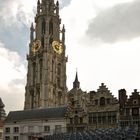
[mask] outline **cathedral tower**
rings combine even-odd
[[[54,3],[54,0],[41,0],[43,1],[38,0],[37,5],[37,13],[35,19],[35,24],[32,23],[30,30],[30,35],[29,54],[27,55],[28,67],[27,78],[27,82],[25,96],[25,102],[24,109],[32,109],[50,107],[56,107],[65,105],[66,101],[66,94],[67,90],[66,83],[66,65],[67,59],[65,56],[65,48],[66,50],[65,41],[65,29],[64,24],[61,30],[60,28],[61,20],[59,16],[59,2]]]

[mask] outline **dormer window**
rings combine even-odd
[[[138,100],[134,99],[136,100],[133,100],[133,104],[136,105],[138,104]]]
[[[95,100],[95,105],[98,105],[98,100]]]
[[[106,98],[102,97],[100,99],[100,105],[105,105],[105,99]]]

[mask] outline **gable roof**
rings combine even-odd
[[[56,107],[58,108],[53,108],[37,109],[30,110],[14,111],[10,112],[7,117],[5,121],[6,122],[20,121],[27,120],[36,120],[40,119],[55,118],[61,118],[65,117],[65,115],[67,111],[67,107]]]

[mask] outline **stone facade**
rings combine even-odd
[[[76,73],[76,77],[75,80],[73,84],[73,88],[68,92],[68,98],[70,109],[68,116],[67,126],[68,130],[76,131],[77,130],[81,131],[89,129],[106,128],[110,128],[115,127],[118,125],[119,117],[119,104],[118,100],[117,100],[103,83],[101,85],[97,91],[91,91],[88,93],[82,91],[80,87],[80,82],[78,81],[78,77]]]
[[[32,23],[30,30],[30,36],[29,53],[27,56],[28,63],[27,82],[25,96],[25,102],[24,109],[30,109],[39,108],[52,107],[63,106],[67,101],[66,94],[67,90],[66,83],[66,67],[67,57],[65,57],[65,48],[66,50],[65,41],[65,26],[61,30],[60,28],[61,20],[59,16],[59,5],[58,1],[55,5],[54,0],[42,0],[42,3],[38,0],[37,7],[37,13],[35,19],[35,28],[33,24]],[[61,42],[60,43],[63,49],[63,51],[61,54],[57,54],[53,49],[52,45],[53,41]],[[33,45],[34,45],[36,41],[42,42],[39,46],[38,50],[33,51]]]
[[[5,122],[4,129],[4,140],[31,140],[44,138],[47,134],[48,135],[56,133],[66,132],[66,120],[65,115],[67,111],[67,107],[60,107],[58,108],[39,109],[29,110],[27,110],[11,112],[8,115]]]
[[[126,94],[126,90],[125,89],[121,89],[120,91],[119,89],[119,95],[120,111],[120,125],[123,126],[136,125],[140,126],[140,96],[139,92],[135,89],[131,96],[128,98]]]
[[[67,127],[68,131],[82,131],[86,129],[87,127],[87,115],[86,100],[87,94],[81,90],[80,86],[80,82],[78,80],[78,76],[76,72],[75,82],[74,80],[73,84],[73,88],[68,92],[68,104],[70,108],[69,113],[68,111],[67,122]]]
[[[88,127],[91,129],[101,128],[105,128],[116,127],[118,123],[119,111],[119,105],[118,101],[112,94],[104,84],[103,85],[103,82],[97,91],[98,92],[92,91],[89,93],[88,94]]]

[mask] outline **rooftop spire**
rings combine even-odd
[[[38,4],[40,4],[40,0],[38,0]]]
[[[56,5],[59,6],[59,1],[57,0]]]
[[[80,82],[78,80],[78,74],[76,70],[75,82],[74,80],[73,84],[73,88],[79,88],[80,86]]]
[[[33,23],[31,23],[30,32],[30,41],[32,42],[34,39],[34,28]]]
[[[65,27],[63,23],[62,34],[62,43],[65,44]]]

